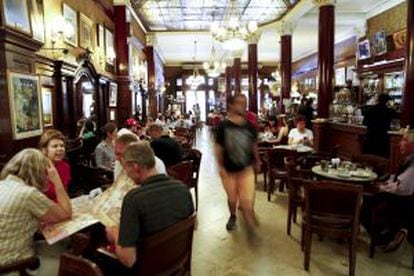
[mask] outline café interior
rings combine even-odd
[[[145,222],[125,230],[128,211],[124,200],[134,191],[145,191],[131,175],[127,151],[117,153],[117,144],[125,140],[125,131],[150,146],[151,160],[160,161],[169,180],[184,184],[193,201],[191,214],[139,239],[134,248],[133,275],[414,275],[414,129],[414,52],[414,0],[13,0],[0,0],[0,275],[128,275],[100,263],[114,262],[121,267],[127,266],[123,254],[124,232],[144,233]],[[12,170],[38,151],[49,163],[44,181],[52,182],[54,197],[40,188],[45,186],[23,177],[24,169]],[[246,177],[239,172],[226,171],[226,161],[237,155],[235,147],[255,157],[242,169],[251,173]],[[48,154],[48,148],[54,140],[62,141],[63,154],[59,163]],[[255,141],[238,143],[238,133],[225,128],[248,128]],[[234,180],[238,198],[233,209],[225,176]],[[26,230],[23,244],[18,222],[24,216],[34,227]],[[53,206],[68,213],[48,217],[43,206]],[[29,188],[36,192],[36,204],[21,194]],[[243,187],[253,186],[246,209]],[[113,243],[108,229],[121,226]],[[121,187],[123,182],[134,181],[134,188]],[[256,217],[253,228],[249,221],[249,211]],[[33,160],[26,170],[36,170],[37,164]],[[165,205],[146,207],[153,213]],[[241,99],[245,109],[238,112],[236,106]],[[128,179],[121,179],[116,162]],[[108,222],[114,213],[118,220],[113,224]],[[177,162],[172,149],[180,150]],[[110,159],[110,166],[105,166],[105,156]],[[50,132],[57,135],[45,141]],[[167,208],[179,210],[176,203]],[[222,143],[221,134],[230,138]]]

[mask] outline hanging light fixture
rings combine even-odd
[[[226,50],[235,51],[240,50],[244,48],[248,39],[252,36],[256,35],[256,32],[258,28],[256,21],[250,21],[247,26],[243,26],[240,21],[240,15],[237,11],[235,5],[237,0],[231,0],[231,5],[229,9],[227,9],[223,22],[221,24],[214,20],[214,13],[213,16],[213,22],[211,26],[211,31],[214,39],[220,42]]]
[[[223,73],[225,69],[226,65],[224,62],[220,62],[216,60],[216,53],[214,45],[214,39],[212,42],[212,48],[210,58],[210,60],[203,63],[203,68],[206,72],[209,77],[214,78],[219,77],[221,73]]]
[[[195,65],[197,50],[197,41],[194,41],[194,51],[193,62],[194,66],[193,73],[187,80],[189,85],[190,85],[191,90],[194,90],[205,81],[204,77],[200,75],[199,71],[196,65]]]

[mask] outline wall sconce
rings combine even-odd
[[[42,50],[49,50],[53,51],[53,55],[55,56],[54,51],[57,50],[61,50],[65,55],[69,53],[69,51],[67,48],[57,47],[56,48],[56,44],[59,42],[64,41],[65,37],[68,36],[72,36],[74,35],[74,31],[73,27],[69,24],[66,24],[65,21],[64,17],[60,15],[61,16],[56,16],[52,25],[51,40],[52,47],[50,48],[42,48]]]

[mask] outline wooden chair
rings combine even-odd
[[[60,257],[59,271],[58,274],[60,276],[80,276],[78,275],[87,276],[103,276],[101,269],[93,262],[80,256],[73,255],[68,253],[62,253]]]
[[[378,175],[380,181],[383,180],[387,180],[385,179],[389,177],[389,159],[374,155],[367,154],[364,154],[360,155],[355,155],[352,157],[352,161],[356,163],[358,163],[365,166],[370,166],[372,167],[374,172]]]
[[[147,275],[191,275],[191,263],[192,249],[193,233],[196,219],[196,215],[194,213],[193,215],[179,222],[172,226],[149,237],[144,240],[142,245],[138,246],[139,257],[138,260],[138,275],[146,276]]]
[[[255,171],[255,183],[257,183],[257,176],[259,173],[263,173],[264,181],[264,191],[267,191],[267,181],[268,172],[267,155],[267,148],[259,148],[259,155],[261,163],[261,167],[259,172]]]
[[[190,130],[186,128],[179,127],[175,129],[174,134],[176,136],[180,136],[188,138],[190,138],[191,134]]]
[[[0,266],[0,275],[13,272],[18,272],[20,276],[27,276],[31,275],[26,272],[26,269],[35,270],[39,268],[40,267],[40,263],[39,258],[35,257],[31,257],[26,259],[14,262],[10,264],[2,266]]]
[[[168,168],[167,169],[168,174],[174,178],[183,182],[188,188],[192,188],[193,182],[193,174],[192,161],[183,161],[175,165]]]
[[[281,149],[273,148],[267,150],[267,162],[268,168],[267,170],[269,174],[269,186],[267,190],[268,196],[268,201],[270,201],[273,193],[276,179],[280,181],[279,187],[279,191],[283,193],[285,183],[288,177],[287,172],[285,168],[285,158],[290,157],[296,157],[297,155],[296,151],[294,151],[287,149]]]
[[[336,238],[344,238],[348,240],[349,244],[349,275],[355,275],[357,234],[359,233],[359,217],[362,198],[362,186],[356,185],[350,185],[329,181],[318,181],[314,182],[308,182],[304,184],[305,198],[305,204],[302,228],[302,244],[305,252],[304,261],[304,267],[307,272],[309,270],[312,236],[313,233],[324,236],[332,236]]]
[[[195,149],[191,149],[190,154],[189,152],[188,160],[192,162],[192,166],[191,183],[189,187],[190,188],[194,188],[195,193],[196,205],[196,210],[198,210],[198,186],[199,174],[202,156],[202,154],[199,150]]]

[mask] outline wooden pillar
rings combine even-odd
[[[407,13],[407,28],[406,47],[405,76],[405,85],[403,95],[401,126],[405,128],[408,124],[413,128],[414,120],[414,70],[414,5],[413,1],[407,1],[408,6]]]
[[[155,73],[155,63],[154,40],[154,35],[152,34],[147,34],[147,45],[145,49],[145,52],[147,60],[148,80],[147,79],[148,88],[149,110],[149,116],[156,118],[157,114],[157,102],[155,84],[156,80]]]
[[[248,46],[248,71],[249,93],[249,111],[257,114],[258,112],[258,97],[257,88],[258,70],[258,66],[257,61],[258,63],[257,52],[257,39],[251,40]]]
[[[319,29],[318,52],[319,83],[318,100],[318,118],[329,118],[329,106],[332,100],[333,86],[333,80],[334,74],[333,70],[334,62],[334,50],[335,28],[335,11],[334,0],[315,0],[314,2],[319,5],[320,9],[319,16]]]
[[[64,106],[65,104],[64,99],[66,91],[66,86],[64,91],[63,89],[62,68],[62,61],[58,60],[54,62],[54,71],[53,76],[55,87],[55,93],[54,102],[55,110],[54,127],[57,129],[61,130],[64,135],[69,136],[69,132],[70,131],[65,128],[66,125],[64,119],[65,114],[64,110]]]
[[[228,101],[229,99],[232,95],[232,68],[229,66],[227,66],[225,70],[225,86],[226,104],[226,109],[228,109]]]
[[[241,92],[241,58],[239,57],[235,57],[237,58],[234,58],[233,68],[234,86],[234,94],[240,94]]]
[[[282,100],[285,99],[290,99],[291,89],[291,75],[292,67],[292,38],[291,34],[281,35],[281,60],[280,64],[281,80],[281,92]]]
[[[126,6],[114,6],[115,34],[115,42],[116,62],[116,66],[118,74],[117,79],[118,86],[117,101],[117,120],[119,125],[123,124],[132,114],[132,94],[130,88],[129,74],[128,70],[129,66],[129,49],[128,45],[129,25],[127,21],[126,14]]]

